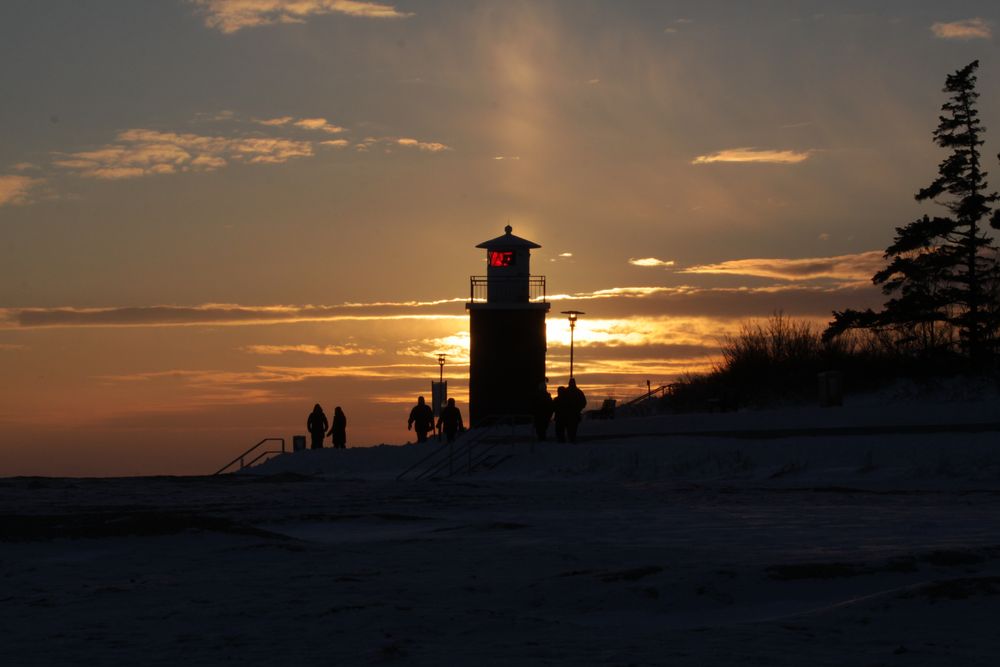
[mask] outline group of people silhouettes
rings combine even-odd
[[[578,426],[582,418],[582,412],[586,406],[586,397],[576,384],[575,378],[571,378],[567,386],[559,386],[555,399],[549,394],[545,381],[540,384],[531,402],[531,410],[537,436],[540,441],[546,441],[549,423],[554,421],[556,441],[576,443]],[[458,434],[465,431],[462,415],[453,398],[449,398],[436,421],[431,407],[421,395],[416,405],[411,409],[407,423],[407,429],[416,432],[418,443],[426,442],[429,434],[436,430],[443,434],[448,443],[454,442]],[[346,448],[346,417],[340,405],[335,408],[332,421],[328,421],[327,417],[320,405],[316,404],[307,419],[307,429],[311,436],[311,449],[322,449],[326,436],[331,436],[332,448]]]
[[[332,423],[328,423],[327,418],[319,403],[317,403],[307,419],[307,429],[311,436],[311,449],[321,449],[326,435],[331,436],[333,448],[346,449],[346,428],[347,422],[345,414],[340,406],[335,407]]]
[[[555,398],[548,392],[545,381],[540,384],[531,401],[531,409],[534,425],[538,439],[542,441],[546,440],[549,423],[554,421],[556,441],[576,443],[578,427],[587,402],[584,394],[577,385],[575,378],[571,378],[567,386],[559,386]],[[426,442],[429,434],[436,429],[442,432],[449,443],[453,442],[459,433],[465,430],[461,412],[457,407],[453,398],[449,398],[436,423],[432,408],[425,401],[424,397],[420,396],[416,405],[411,409],[407,423],[407,429],[416,432],[418,443]]]
[[[408,430],[414,430],[417,436],[418,443],[426,442],[428,434],[435,429],[435,421],[432,408],[426,404],[424,397],[419,396],[417,405],[411,409],[407,424]],[[436,428],[443,433],[448,443],[453,442],[459,433],[465,430],[462,416],[453,398],[449,398],[446,405],[441,411],[436,423]]]
[[[532,402],[532,413],[537,436],[540,441],[546,441],[549,422],[554,420],[556,441],[576,443],[578,426],[582,418],[582,412],[586,406],[586,397],[578,387],[574,378],[570,378],[568,386],[558,386],[555,399],[549,394],[544,381],[540,384]]]

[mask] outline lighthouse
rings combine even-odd
[[[530,275],[530,251],[542,246],[512,234],[512,227],[508,224],[503,235],[476,245],[486,251],[486,275],[470,277],[470,300],[466,305],[470,318],[470,338],[469,415],[472,426],[491,416],[530,414],[533,395],[540,383],[545,381],[545,358],[547,346],[545,320],[550,305],[546,300],[545,277]]]

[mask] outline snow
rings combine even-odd
[[[1000,402],[988,399],[956,402],[859,401],[840,408],[808,408],[583,422],[579,444],[517,442],[499,446],[510,457],[496,468],[436,481],[394,481],[398,474],[436,447],[437,443],[289,453],[241,474],[212,478],[0,479],[0,618],[7,664],[303,664],[510,665],[539,664],[994,665],[1000,646],[995,624],[1000,601]]]

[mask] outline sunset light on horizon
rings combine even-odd
[[[574,330],[574,374],[593,406],[605,398],[627,399],[718,363],[720,343],[747,322],[780,313],[822,329],[836,309],[877,307],[885,298],[871,282],[895,229],[928,211],[913,198],[945,155],[932,142],[945,74],[978,58],[989,173],[997,183],[1000,128],[995,6],[987,2],[798,2],[748,3],[553,1],[169,0],[153,3],[13,0],[0,6],[0,34],[11,55],[0,66],[6,91],[0,163],[0,475],[82,476],[207,474],[262,438],[300,435],[314,403],[348,414],[348,447],[407,443],[407,411],[442,373],[464,414],[469,397],[471,276],[486,275],[486,255],[475,246],[511,228],[542,247],[531,252],[531,274],[545,277],[548,388],[568,382],[571,330],[563,311],[583,310]]]

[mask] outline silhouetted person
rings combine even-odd
[[[464,426],[460,410],[456,407],[454,398],[449,398],[446,406],[442,411],[437,423],[437,427],[443,430],[447,442],[451,444],[455,440],[457,433],[464,430]]]
[[[412,429],[416,432],[418,443],[426,442],[427,438],[427,433],[434,429],[434,418],[432,408],[425,404],[424,396],[418,397],[418,404],[411,409],[408,421],[408,430]]]
[[[332,436],[333,448],[346,448],[346,427],[347,423],[346,416],[340,406],[336,406],[331,426],[328,435]]]
[[[323,442],[328,426],[327,418],[320,405],[316,404],[313,410],[310,414],[307,420],[307,429],[311,435],[311,448],[315,449],[319,449],[323,447]]]
[[[546,388],[545,382],[541,382],[532,399],[532,414],[537,437],[541,441],[546,441],[547,429],[553,414],[553,400]]]
[[[565,442],[566,438],[566,424],[567,408],[566,387],[560,385],[557,389],[557,394],[552,403],[554,415],[554,427],[556,438],[558,442]]]
[[[582,418],[582,412],[586,406],[586,398],[584,394],[577,386],[575,378],[571,378],[565,393],[565,424],[567,439],[572,443],[576,442],[577,431],[578,425]]]

